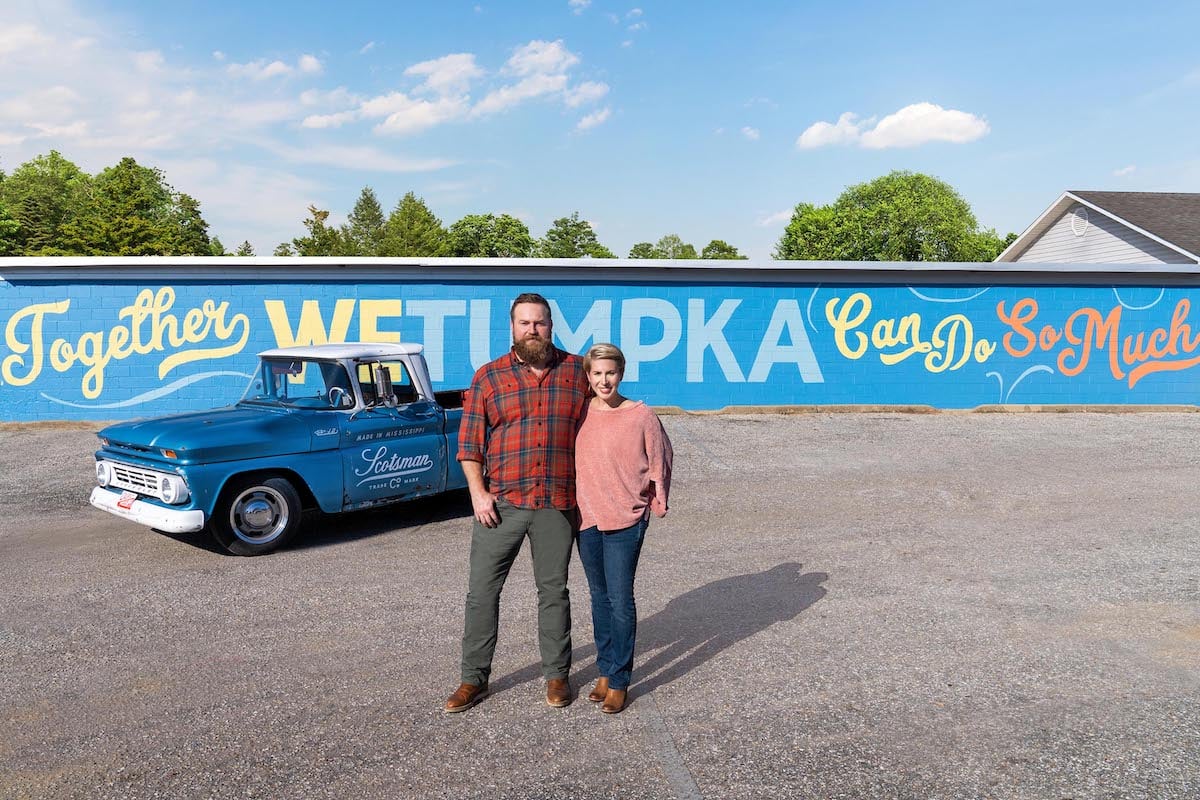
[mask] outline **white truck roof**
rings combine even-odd
[[[371,359],[385,359],[392,357],[417,355],[423,353],[423,345],[414,343],[389,343],[348,342],[278,348],[262,351],[257,355],[266,357],[337,359],[360,358]]]

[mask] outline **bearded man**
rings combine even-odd
[[[567,576],[577,521],[574,472],[575,434],[585,406],[587,385],[580,359],[553,346],[551,310],[546,299],[537,293],[518,295],[509,312],[514,346],[509,352],[478,369],[465,396],[457,456],[467,480],[474,513],[462,647],[461,684],[445,703],[445,712],[462,712],[485,698],[497,639],[499,602],[503,585],[526,536],[529,540],[538,599],[538,635],[548,705],[563,708],[573,700],[568,678],[571,665],[570,610]]]

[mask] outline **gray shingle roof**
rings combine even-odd
[[[1193,254],[1200,254],[1200,193],[1085,191],[1071,190],[1070,194],[1097,206],[1127,222]]]

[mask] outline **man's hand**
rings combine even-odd
[[[494,528],[498,526],[500,521],[499,513],[496,509],[496,496],[486,491],[477,492],[472,491],[471,496],[475,519],[488,528]]]
[[[479,462],[468,460],[461,461],[471,497],[475,519],[488,528],[495,528],[500,524],[500,518],[496,506],[497,495],[493,494],[487,490],[483,477],[483,465]]]

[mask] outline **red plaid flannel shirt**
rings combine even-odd
[[[478,369],[464,398],[457,457],[459,461],[480,461],[485,466],[485,486],[519,508],[553,508],[565,511],[576,507],[574,446],[578,425],[586,402],[587,384],[580,358],[555,348],[553,359],[540,378],[511,351]]]

